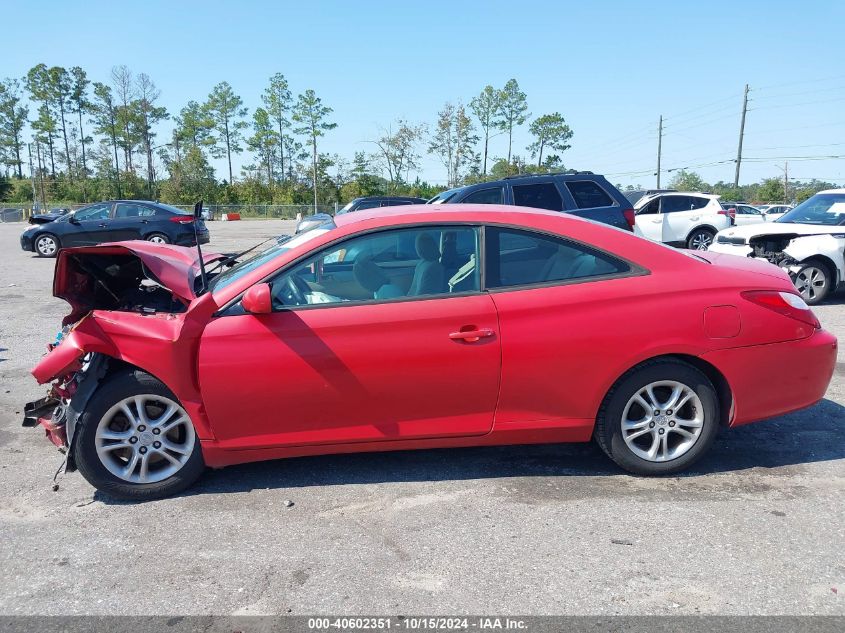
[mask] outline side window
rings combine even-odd
[[[581,209],[614,206],[614,201],[599,185],[592,181],[566,181],[566,185],[575,201],[577,208]]]
[[[636,212],[637,216],[638,215],[660,214],[660,198],[657,198],[647,204]]]
[[[542,183],[513,186],[514,204],[520,206],[560,211],[564,210],[563,209],[562,199],[555,185],[550,183]]]
[[[126,203],[117,203],[114,218],[119,219],[134,218],[147,217],[155,215],[155,210],[142,204]]]
[[[753,207],[746,205],[738,205],[736,208],[737,213],[748,215],[760,215],[760,211]]]
[[[431,227],[382,231],[353,238],[328,248],[281,273],[270,282],[273,307],[277,310],[305,305],[322,304],[332,305],[373,300],[383,301],[413,297],[443,296],[480,290],[478,228],[462,226],[431,226]],[[407,252],[409,244],[412,252]]]
[[[104,220],[109,218],[111,204],[101,204],[81,209],[74,213],[74,218],[79,221],[94,220]]]
[[[488,188],[473,192],[460,202],[464,204],[504,204],[503,187],[496,187],[494,188]]]
[[[690,205],[690,210],[701,209],[705,207],[710,203],[710,199],[696,196],[691,196],[693,197],[689,197]]]
[[[486,284],[489,289],[586,278],[615,274],[630,271],[629,265],[622,261],[582,245],[563,239],[514,229],[490,228],[486,230],[487,239],[486,248],[487,257]]]
[[[687,211],[691,210],[691,205],[692,201],[690,197],[686,196],[663,196],[662,201],[662,210],[663,214],[670,213]]]

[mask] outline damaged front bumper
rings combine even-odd
[[[66,451],[69,445],[66,429],[66,410],[60,399],[49,396],[26,404],[24,408],[24,418],[22,426],[27,427],[41,426],[45,431],[47,438],[62,451]]]
[[[98,353],[91,353],[81,358],[77,358],[65,368],[66,372],[53,383],[48,394],[44,398],[25,404],[22,426],[27,427],[39,426],[44,429],[47,438],[62,452],[67,454],[65,469],[68,473],[76,469],[72,451],[75,433],[79,420],[96,388],[106,372],[108,364],[108,357]],[[57,352],[55,347],[50,354]]]

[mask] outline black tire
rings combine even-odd
[[[101,384],[93,395],[80,418],[73,444],[74,458],[79,471],[88,482],[100,491],[118,499],[144,501],[166,497],[185,490],[199,478],[205,469],[199,438],[195,439],[190,455],[178,471],[165,479],[154,483],[133,483],[122,479],[113,474],[106,468],[98,455],[96,445],[96,432],[101,420],[111,408],[125,398],[141,395],[162,396],[179,404],[173,393],[161,382],[147,373],[137,370],[116,374]]]
[[[614,462],[627,471],[640,475],[655,476],[672,474],[686,469],[707,452],[718,432],[720,420],[720,410],[717,393],[711,382],[701,371],[682,361],[671,359],[656,359],[642,364],[630,370],[617,381],[607,394],[601,406],[596,422],[594,437],[601,448]],[[704,419],[698,438],[686,452],[676,458],[663,462],[650,461],[639,456],[631,450],[623,437],[622,424],[625,408],[631,398],[646,385],[665,380],[677,381],[690,388],[698,397],[703,407]]]
[[[806,303],[811,306],[819,304],[827,297],[831,290],[833,276],[829,267],[827,264],[817,259],[811,259],[801,264],[801,267],[795,275],[793,282],[796,288],[799,292]],[[813,283],[811,289],[810,282],[816,280],[822,281],[821,285]],[[821,275],[820,280],[814,271]]]
[[[712,244],[715,237],[715,232],[707,228],[700,228],[694,230],[689,236],[687,240],[687,248],[693,250],[706,250]]]
[[[52,258],[56,257],[61,247],[61,243],[58,237],[51,233],[41,233],[35,240],[33,244],[34,249],[37,256],[45,258]],[[45,245],[51,241],[54,246],[54,249],[42,248],[42,244]]]
[[[148,241],[160,241],[160,243],[168,244],[172,243],[170,239],[166,234],[155,232],[157,233],[152,233],[148,235],[145,239]]]

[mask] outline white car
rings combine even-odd
[[[718,232],[733,225],[733,219],[730,211],[721,207],[718,195],[698,193],[676,193],[662,193],[642,197],[635,205],[635,221],[634,232],[651,240],[697,250],[707,250]]]
[[[767,221],[773,221],[781,217],[785,213],[793,209],[793,205],[779,205],[765,205],[758,207],[765,215]]]
[[[819,303],[832,291],[837,289],[845,279],[845,189],[834,189],[820,192],[780,217],[777,221],[748,226],[738,226],[719,232],[709,251],[764,259],[780,267],[789,274],[797,289],[808,304],[813,305]]]
[[[734,212],[735,225],[740,226],[748,224],[755,224],[767,221],[768,217],[760,208],[743,203],[731,204],[722,203],[722,207],[729,210],[733,208]]]

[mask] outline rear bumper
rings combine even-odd
[[[174,244],[184,246],[192,246],[196,245],[195,237],[193,232],[178,235],[174,241]],[[198,232],[196,237],[197,237],[200,244],[207,244],[210,240],[210,234],[208,230]]]
[[[811,406],[823,398],[832,377],[837,357],[837,338],[825,330],[816,330],[812,336],[802,340],[714,351],[704,354],[701,358],[711,363],[722,372],[730,386],[734,399],[734,414],[729,426],[737,426],[791,412]]]

